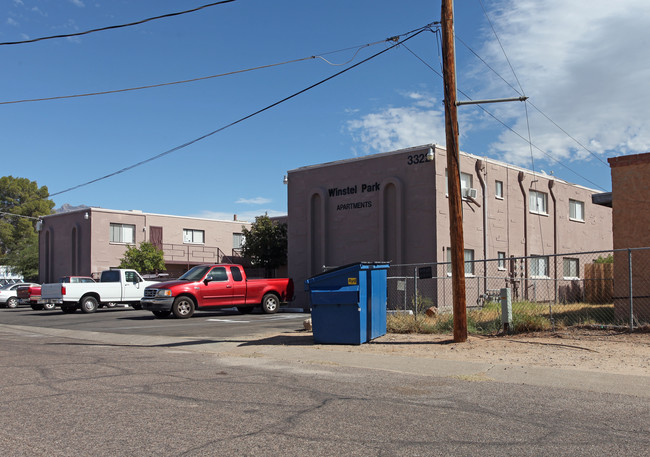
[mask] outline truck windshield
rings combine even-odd
[[[210,269],[210,266],[196,266],[189,270],[178,279],[182,280],[193,281],[197,281],[201,280]]]

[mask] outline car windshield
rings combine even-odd
[[[1,287],[0,286],[0,290],[6,290],[10,288],[13,284],[6,284]]]
[[[191,269],[184,274],[178,279],[182,280],[193,281],[198,281],[202,279],[210,269],[210,266],[196,266]]]

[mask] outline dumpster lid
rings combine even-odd
[[[356,262],[348,264],[327,270],[323,272],[313,276],[306,281],[308,281],[314,278],[334,272],[352,267],[359,265],[360,266],[381,266],[387,268],[389,267],[390,261],[363,261],[361,262]]]

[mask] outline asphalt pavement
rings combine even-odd
[[[7,324],[5,313],[0,311],[0,349],[2,368],[0,399],[3,412],[0,445],[4,455],[26,456],[115,455],[262,455],[313,456],[456,455],[556,455],[560,456],[627,455],[650,455],[650,427],[649,377],[609,375],[571,370],[507,366],[363,352],[356,346],[314,346],[311,334],[300,330],[302,320],[297,319],[282,331],[263,329],[250,335],[148,335],[105,331]]]

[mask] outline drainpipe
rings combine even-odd
[[[482,175],[486,173],[486,168],[484,162],[480,159],[476,161],[475,168],[482,190],[483,208],[483,260],[484,282],[483,280],[484,293],[487,293],[488,284],[487,273],[488,242],[488,224],[487,217],[488,219],[487,208],[487,189],[485,180]]]
[[[527,225],[528,203],[526,191],[524,187],[523,182],[525,178],[525,174],[522,170],[518,174],[518,180],[520,189],[522,193],[523,198],[523,202],[524,236],[524,274],[523,297],[524,299],[528,299],[528,271],[527,267],[528,259],[528,229]]]
[[[554,180],[550,180],[548,183],[549,192],[551,196],[553,203],[553,231],[554,241],[553,245],[554,261],[554,272],[555,294],[555,303],[559,302],[558,301],[558,293],[557,256],[558,252],[557,245],[558,236],[557,238],[557,211],[556,198],[553,191],[554,184]]]

